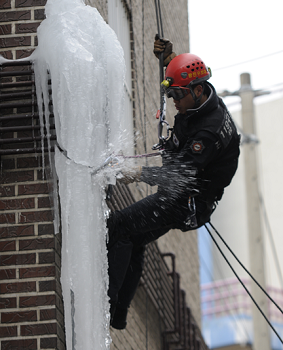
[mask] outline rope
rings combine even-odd
[[[283,341],[275,329],[270,322],[257,303],[250,293],[247,288],[241,280],[240,278],[228,260],[218,244],[213,236],[211,232],[208,228],[206,224],[205,225],[205,226],[213,241],[217,247],[219,251],[239,281],[258,309],[266,321],[277,336],[278,338],[281,342],[283,345]],[[282,311],[279,307],[273,300],[264,290],[253,277],[246,269],[225,242],[213,225],[210,223],[211,226],[217,234],[228,249],[244,269],[250,276],[253,280],[269,298],[279,309],[282,313]]]
[[[164,57],[163,51],[159,56],[159,64],[160,86],[160,107],[158,132],[159,144],[154,145],[151,149],[160,149],[163,145],[165,140],[169,138],[169,124],[165,121],[166,107],[166,100],[164,95],[164,91],[161,85],[161,84],[164,79],[164,69],[163,65]],[[163,38],[163,29],[161,11],[160,0],[155,0],[156,17],[158,34],[160,38]],[[162,134],[163,124],[167,124],[167,137],[166,139],[164,138]]]
[[[143,50],[142,57],[143,81],[143,108],[144,112],[143,119],[143,125],[142,125],[144,133],[144,140],[143,138],[145,153],[147,153],[147,147],[146,140],[147,136],[146,123],[146,108],[145,89],[145,55],[144,57],[145,49],[145,39],[144,41],[145,36],[144,17],[144,0],[142,2],[142,29],[143,37],[142,44]],[[147,161],[146,164],[147,166]]]
[[[163,27],[162,22],[161,9],[160,2],[159,0],[155,0],[156,17],[157,23],[157,28],[159,36],[163,37]]]
[[[283,311],[278,305],[269,295],[264,289],[255,279],[251,274],[240,261],[237,257],[233,252],[226,242],[225,242],[223,238],[213,225],[210,223],[211,226],[228,249],[240,265],[248,274],[257,285],[270,300],[278,309],[283,315]]]
[[[246,328],[245,324],[241,323],[239,323],[233,310],[232,309],[228,309],[229,314],[230,314],[233,319],[234,323],[234,327],[239,329],[239,331],[242,331],[246,337],[247,341],[251,343],[252,345],[252,341],[247,329]],[[212,274],[211,270],[208,266],[202,255],[200,255],[201,265],[206,271],[205,271],[207,275],[210,279],[211,281],[215,282],[214,276]],[[224,273],[223,275],[222,265],[220,265],[220,261],[217,255],[217,259],[215,259],[215,264],[217,269],[220,276],[224,281]],[[201,242],[208,246],[209,246],[209,241],[208,243],[209,236],[205,234],[206,235],[202,235],[202,232],[200,236],[206,240]],[[224,287],[224,291],[229,292],[230,290],[229,286],[225,286],[227,287]],[[224,299],[224,303],[228,308],[228,301]]]

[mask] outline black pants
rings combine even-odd
[[[181,229],[185,232],[184,223],[188,213],[188,197],[181,197],[177,199],[171,200],[158,192],[145,198],[122,210],[112,213],[107,224],[109,231],[108,256],[109,268],[109,287],[108,294],[110,298],[110,304],[115,305],[118,303],[120,307],[125,308],[129,307],[130,303],[134,296],[143,268],[145,246],[166,233],[171,229]],[[201,202],[196,208],[202,208]]]

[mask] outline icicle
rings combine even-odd
[[[105,189],[107,178],[111,179],[111,171],[107,169],[107,176],[102,172],[95,172],[109,155],[118,149],[122,149],[122,133],[120,129],[120,122],[123,112],[125,66],[122,49],[113,30],[106,24],[96,9],[85,5],[81,0],[48,0],[46,7],[46,18],[38,29],[39,44],[33,56],[36,78],[37,97],[40,105],[44,104],[45,120],[50,147],[48,79],[48,71],[51,76],[53,109],[57,139],[60,150],[56,147],[55,164],[59,182],[59,191],[61,207],[62,239],[62,275],[61,279],[64,302],[67,350],[84,350],[109,349],[111,341],[109,330],[109,309],[107,293],[108,283],[106,240],[106,219],[108,211],[105,201]],[[43,112],[40,108],[40,122],[43,126]]]

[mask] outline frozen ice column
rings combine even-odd
[[[81,0],[48,0],[46,7],[46,18],[38,29],[39,44],[33,56],[35,69],[38,100],[43,96],[46,112],[48,100],[47,69],[50,73],[52,84],[52,94],[57,140],[64,154],[57,148],[55,156],[56,171],[58,175],[62,230],[62,272],[61,281],[63,291],[67,350],[82,350],[109,349],[110,345],[107,290],[108,286],[105,214],[107,210],[104,198],[105,175],[101,174],[92,175],[93,170],[102,164],[107,155],[121,147],[122,134],[120,128],[120,122],[123,110],[123,89],[125,70],[123,51],[114,32],[105,22],[96,9],[85,5]]]

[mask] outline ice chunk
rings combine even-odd
[[[120,124],[123,113],[125,66],[122,48],[114,32],[105,22],[96,9],[86,5],[80,0],[48,0],[46,7],[46,18],[38,29],[38,46],[33,55],[37,93],[39,104],[44,103],[45,117],[48,121],[48,70],[52,84],[52,95],[57,141],[62,153],[57,147],[55,157],[56,171],[58,175],[61,210],[62,236],[62,274],[61,278],[64,303],[67,349],[72,350],[109,349],[111,340],[109,333],[109,310],[107,292],[108,285],[105,217],[108,211],[104,200],[106,179],[101,172],[94,172],[114,150],[122,150],[123,139]],[[43,125],[43,108],[40,112],[41,125]]]

